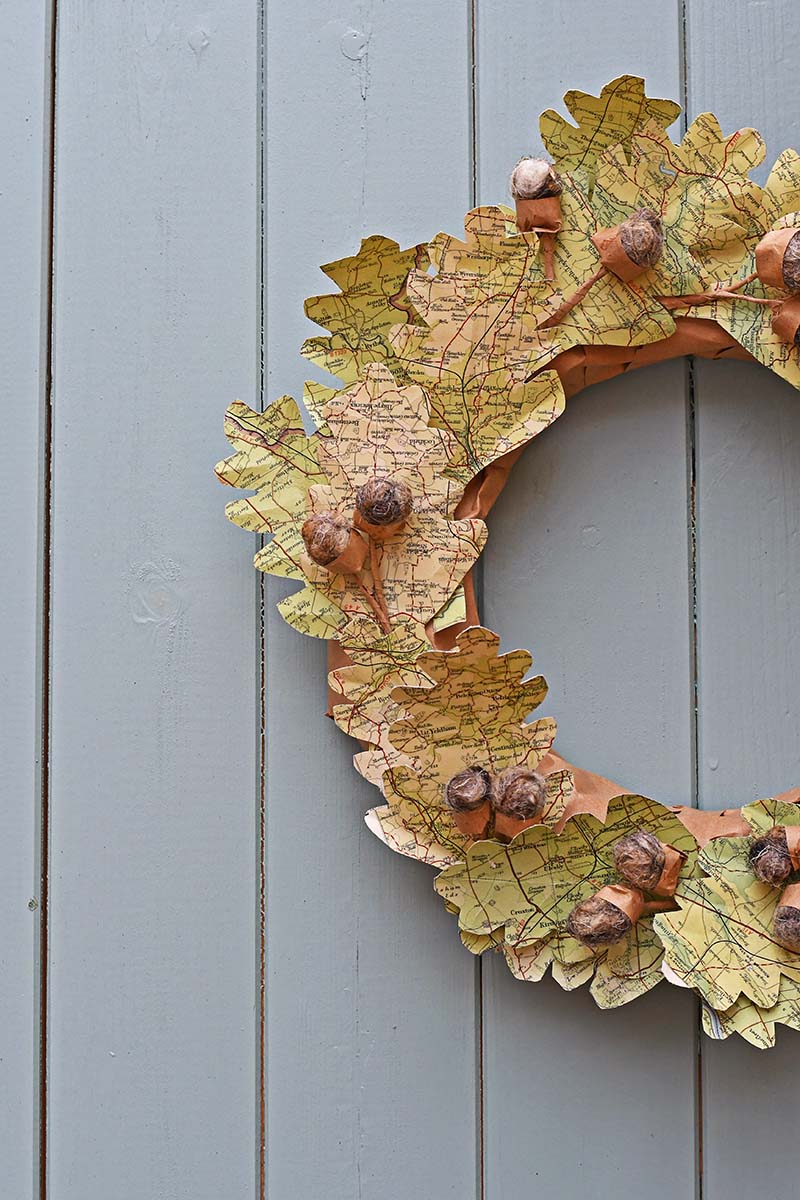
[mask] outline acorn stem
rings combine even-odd
[[[731,289],[719,289],[708,293],[690,294],[683,296],[659,296],[655,297],[666,309],[673,309],[707,304],[719,299],[728,299],[773,307],[777,307],[780,301],[743,295]]]
[[[740,280],[729,284],[724,290],[730,293],[739,291],[741,288],[754,281],[758,278],[758,272],[753,272]]]
[[[360,575],[357,572],[353,577],[370,606],[383,633],[387,634],[391,633],[391,627],[388,617],[364,583]]]
[[[589,278],[548,317],[537,325],[539,329],[548,329],[556,326],[574,308],[582,301],[593,285],[607,273],[606,266],[600,266]]]
[[[387,626],[390,626],[390,620],[388,607],[381,577],[376,544],[373,538],[369,536],[368,540],[369,546],[370,566],[373,582],[374,593],[377,602],[384,615]]]
[[[545,279],[549,282],[553,282],[555,278],[554,265],[554,257],[556,234],[543,231],[538,234],[542,252]]]

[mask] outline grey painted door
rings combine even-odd
[[[316,265],[354,251],[361,236],[381,231],[408,245],[459,224],[472,203],[503,200],[509,166],[536,143],[536,117],[570,86],[593,90],[624,70],[647,75],[650,93],[684,99],[690,116],[712,107],[726,130],[754,123],[774,153],[800,139],[796,62],[800,20],[790,0],[571,0],[302,1],[190,0],[0,0],[4,104],[1,321],[7,402],[0,606],[3,628],[0,1046],[0,1171],[8,1200],[345,1200],[605,1198],[635,1192],[710,1199],[791,1194],[793,1102],[800,1038],[785,1031],[773,1053],[701,1040],[692,998],[665,985],[629,1010],[600,1015],[587,996],[516,983],[499,962],[473,960],[433,894],[427,869],[388,854],[361,822],[373,795],[351,770],[347,742],[325,718],[325,647],[298,637],[274,613],[281,585],[254,577],[249,540],[225,521],[211,466],[224,450],[220,417],[232,397],[263,403],[302,386],[303,298],[326,288]],[[587,392],[527,452],[493,517],[483,579],[485,619],[512,645],[530,646],[547,678],[563,754],[668,802],[732,805],[797,784],[797,590],[800,573],[800,412],[795,394],[765,372],[739,365],[673,363]]]

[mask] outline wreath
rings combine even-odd
[[[308,300],[305,313],[328,333],[305,342],[304,357],[341,381],[340,388],[307,383],[302,400],[317,429],[308,435],[297,403],[285,395],[260,413],[237,401],[228,408],[225,429],[234,452],[216,467],[220,480],[249,493],[227,505],[228,518],[255,534],[271,535],[254,556],[256,568],[303,584],[277,607],[300,633],[330,640],[330,716],[361,745],[355,768],[382,792],[382,803],[367,814],[367,825],[390,849],[438,868],[435,884],[470,952],[501,952],[516,977],[537,982],[548,971],[565,990],[588,983],[600,1008],[619,1007],[667,979],[700,996],[705,1032],[718,1039],[736,1032],[759,1047],[774,1044],[776,1024],[800,1025],[800,789],[719,814],[663,805],[563,761],[554,750],[555,724],[547,716],[529,719],[548,691],[525,650],[499,654],[499,637],[479,624],[471,573],[488,535],[484,521],[524,446],[561,415],[567,398],[591,383],[682,354],[756,360],[800,388],[800,156],[786,149],[761,188],[749,178],[766,153],[758,132],[745,128],[726,138],[712,114],[700,115],[677,144],[664,132],[681,111],[674,102],[646,97],[643,79],[623,75],[594,96],[570,91],[564,98],[574,124],[550,110],[541,116],[541,138],[551,159],[522,158],[509,180],[515,207],[483,206],[467,214],[463,239],[444,234],[406,251],[384,236],[366,238],[357,254],[322,268],[340,291]]]

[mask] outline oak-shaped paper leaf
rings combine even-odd
[[[383,774],[381,783],[387,804],[370,811],[367,816],[368,825],[377,836],[397,852],[442,868],[464,859],[473,839],[462,834],[455,824],[451,811],[444,802],[443,788],[434,776],[416,774],[405,765],[393,766]],[[573,790],[572,775],[566,769],[545,776],[545,802],[541,817],[543,824],[554,826],[558,824]]]
[[[341,394],[314,384],[307,391],[308,404],[322,428],[306,437],[296,404],[286,398],[261,415],[238,403],[230,411],[227,426],[237,452],[217,466],[220,479],[236,487],[256,488],[256,494],[227,506],[228,517],[251,531],[274,534],[273,540],[255,555],[255,566],[269,573],[303,582],[306,586],[279,604],[283,617],[303,633],[329,638],[337,635],[354,615],[374,616],[380,588],[390,617],[406,617],[423,625],[447,605],[486,540],[486,527],[477,519],[454,520],[446,515],[457,503],[461,487],[442,473],[448,458],[447,434],[428,428],[425,396],[417,386],[398,387],[388,369],[380,363],[366,368],[365,379]],[[357,489],[375,475],[385,473],[410,484],[415,508],[401,530],[374,544],[363,570],[356,574],[333,574],[309,559],[300,531],[310,514],[333,510],[345,516],[352,515]]]
[[[555,723],[547,717],[526,725],[525,717],[542,703],[548,689],[542,676],[524,680],[533,660],[524,649],[500,655],[498,635],[482,627],[472,627],[457,636],[455,651],[428,651],[417,660],[417,667],[433,682],[432,688],[395,688],[391,698],[401,706],[404,716],[390,727],[389,738],[392,745],[411,760],[416,771],[440,789],[457,771],[477,763],[495,772],[512,765],[529,765],[535,768],[555,737]]]
[[[651,293],[671,296],[698,293],[715,281],[727,281],[734,275],[746,250],[753,247],[761,235],[762,191],[748,175],[764,158],[764,143],[754,129],[743,129],[725,137],[714,115],[703,113],[697,118],[677,145],[653,122],[632,138],[628,154],[617,145],[600,156],[592,205],[600,221],[608,227],[624,220],[637,208],[646,207],[656,212],[663,222],[664,242],[659,262],[636,279],[636,288]]]
[[[305,304],[306,316],[329,331],[331,336],[306,339],[301,352],[311,362],[341,379],[346,384],[352,383],[362,376],[368,363],[386,362],[393,370],[399,382],[403,382],[402,369],[388,339],[389,330],[399,322],[417,320],[406,291],[406,278],[412,269],[426,267],[428,250],[423,244],[402,251],[397,243],[383,236],[373,236],[363,240],[357,254],[326,265],[322,269],[340,288],[340,293],[311,297]]]
[[[764,1049],[774,1047],[776,1039],[776,1025],[781,1024],[800,1031],[800,985],[797,981],[781,976],[778,999],[770,1008],[759,1007],[743,994],[729,1009],[718,1012],[706,1004],[702,1004],[702,1018],[704,1031],[710,1037],[719,1041],[735,1033],[757,1048]]]
[[[709,875],[717,879],[722,879],[744,891],[757,881],[749,860],[749,852],[753,839],[749,837],[719,837],[708,842],[701,852],[699,860],[700,867]],[[796,805],[773,799],[763,799],[741,808],[742,815],[752,829],[754,837],[761,836],[774,826],[800,826],[800,808]]]
[[[530,440],[560,415],[564,407],[563,389],[556,373],[547,366],[564,350],[583,345],[640,345],[667,337],[675,330],[672,315],[652,296],[647,297],[608,274],[599,280],[581,303],[553,330],[540,327],[557,305],[597,269],[600,257],[590,239],[599,226],[586,196],[565,176],[561,202],[564,226],[555,243],[555,284],[544,279],[536,234],[519,234],[508,210],[494,207],[476,209],[466,216],[464,241],[442,234],[431,243],[430,252],[437,274],[412,273],[407,288],[424,324],[398,326],[391,339],[408,375],[424,386],[430,399],[432,424],[450,432],[459,446],[448,472],[460,479]]]
[[[587,964],[568,976],[573,986],[598,972],[592,995],[602,1007],[614,1007],[643,993],[660,981],[661,949],[652,933],[652,918],[644,917],[610,950],[596,954],[568,936],[566,922],[573,907],[610,882],[618,882],[613,860],[613,845],[632,829],[643,828],[687,854],[686,870],[692,871],[697,849],[693,838],[670,810],[645,797],[626,795],[611,799],[605,823],[585,813],[572,817],[559,835],[546,826],[534,826],[521,832],[507,847],[483,841],[471,845],[463,861],[445,869],[434,885],[450,907],[458,910],[460,928],[476,935],[504,929],[505,942],[515,950],[538,944],[538,954],[561,964]]]
[[[666,961],[673,972],[689,986],[694,988],[711,1007],[718,1010],[728,1010],[743,994],[760,1007],[769,1008],[778,1002],[781,975],[800,983],[800,958],[785,949],[775,940],[772,929],[774,914],[780,895],[778,890],[754,879],[748,886],[732,882],[724,875],[718,878],[681,880],[676,895],[679,911],[658,914],[654,926],[664,946]]]
[[[598,155],[610,147],[620,143],[625,153],[629,153],[632,136],[650,121],[662,130],[673,123],[680,114],[680,106],[673,101],[646,97],[644,78],[624,74],[605,85],[597,97],[579,90],[569,90],[564,97],[564,103],[576,123],[572,124],[552,109],[544,112],[540,118],[540,132],[544,145],[560,169],[566,171],[581,170],[585,172],[591,189]]]

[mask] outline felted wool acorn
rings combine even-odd
[[[785,948],[796,952],[800,951],[800,884],[793,884],[784,889],[774,915],[773,928],[776,940]]]
[[[800,827],[773,826],[768,832],[753,842],[748,853],[749,862],[754,873],[759,880],[774,887],[782,886],[792,873],[800,869]]]
[[[768,232],[758,244],[755,251],[756,265],[756,273],[760,281],[768,287],[788,292],[793,295],[800,293],[800,230],[796,227],[788,227]]]
[[[413,509],[413,493],[404,481],[387,476],[375,476],[357,489],[355,503],[355,522],[358,527],[369,533],[372,537],[383,538],[390,536],[400,530]]]
[[[335,574],[353,574],[360,570],[366,558],[367,544],[354,528],[350,520],[335,512],[325,511],[311,516],[303,524],[301,534],[309,557],[318,565]]]
[[[675,907],[671,900],[646,901],[641,889],[611,883],[600,889],[592,896],[575,906],[570,913],[566,923],[568,932],[587,947],[594,949],[613,944],[623,938],[642,916]]]
[[[567,919],[567,931],[583,944],[593,949],[613,944],[623,938],[641,916],[644,909],[644,897],[639,889],[618,885],[607,885],[572,909]]]
[[[674,847],[662,842],[651,833],[643,829],[637,829],[618,841],[613,848],[613,860],[617,872],[629,883],[645,892],[661,896],[670,896],[674,894],[682,866],[686,856]]]
[[[555,235],[562,227],[560,198],[563,188],[561,178],[553,166],[545,159],[533,157],[524,157],[516,164],[509,181],[510,192],[515,201],[517,225],[521,232],[537,232],[542,246],[546,278],[551,281],[554,277],[553,262]]]
[[[651,209],[643,208],[636,211],[622,223],[611,228],[599,230],[592,238],[605,268],[624,282],[628,282],[652,267],[659,261],[663,248],[663,227],[659,216]]]
[[[454,823],[465,836],[481,838],[487,835],[492,822],[492,800],[493,788],[491,774],[484,768],[474,764],[459,772],[450,779],[445,786],[444,795],[445,802],[452,811]]]
[[[546,799],[546,781],[537,771],[525,766],[512,766],[501,772],[494,778],[493,797],[495,827],[495,836],[502,840],[509,840],[524,829],[540,822]]]
[[[663,227],[660,217],[651,209],[641,208],[617,226],[598,230],[591,239],[599,253],[601,265],[586,281],[551,314],[539,324],[539,328],[548,329],[555,326],[584,299],[593,285],[607,273],[611,273],[623,282],[628,283],[655,265],[660,259],[663,249]]]

